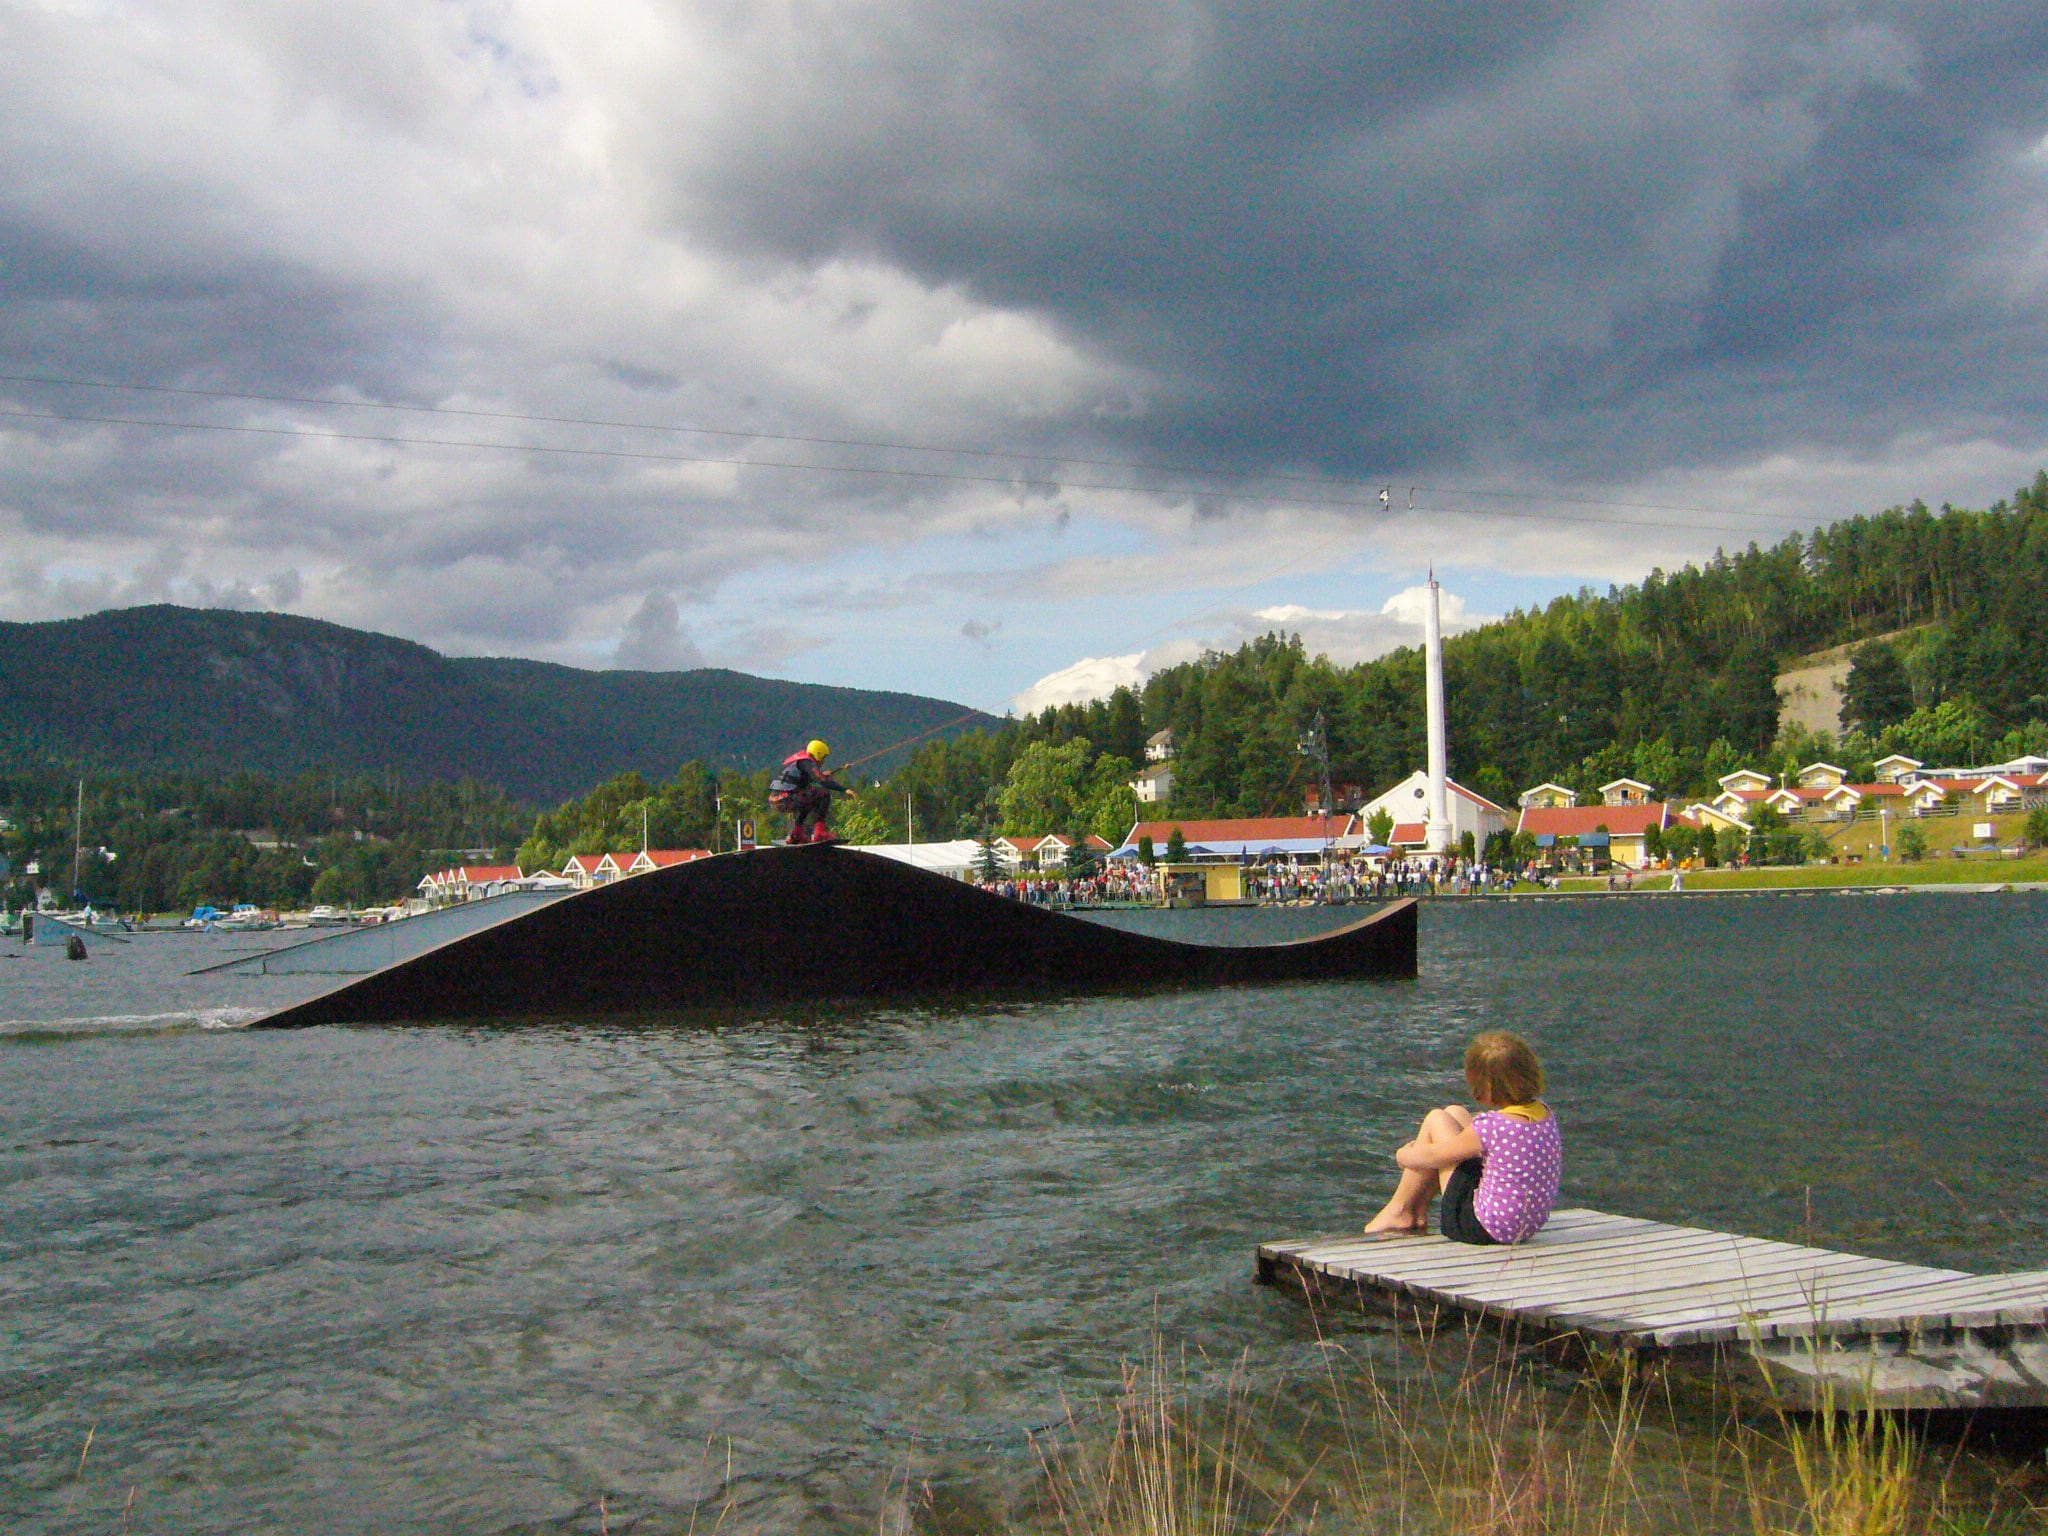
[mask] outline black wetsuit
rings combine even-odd
[[[807,751],[798,751],[785,760],[769,787],[769,800],[772,807],[791,815],[793,822],[789,840],[792,844],[815,841],[826,829],[831,793],[849,791],[827,774]]]

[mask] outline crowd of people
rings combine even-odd
[[[1158,900],[1158,887],[1152,871],[1133,861],[1109,861],[1098,865],[1086,876],[1063,876],[1032,878],[1009,877],[976,882],[986,889],[1003,896],[1033,904],[1072,907],[1152,904]]]
[[[1452,857],[1415,855],[1395,859],[1336,862],[1328,866],[1280,862],[1246,866],[1245,899],[1261,905],[1340,904],[1425,895],[1479,895],[1507,890],[1518,879],[1516,872],[1492,869],[1479,862]],[[1162,898],[1156,871],[1133,859],[1104,861],[1086,876],[1044,876],[1012,875],[976,882],[994,893],[1032,904],[1067,907],[1157,904]]]

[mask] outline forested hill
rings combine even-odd
[[[2048,751],[2048,475],[1986,511],[1899,507],[1601,592],[1581,591],[1446,641],[1449,765],[1459,780],[1510,807],[1519,791],[1550,779],[1590,793],[1624,774],[1679,798],[1710,792],[1717,777],[1741,765],[1779,768],[1824,751],[1854,775],[1889,750],[1946,766]],[[1140,693],[1046,711],[1003,730],[924,748],[871,806],[897,836],[907,798],[923,827],[972,833],[991,815],[1017,832],[1089,827],[1110,836],[1129,808],[1106,794],[1106,782],[1131,770],[1149,733],[1170,726],[1178,743],[1171,813],[1188,816],[1298,812],[1310,775],[1297,743],[1318,710],[1325,714],[1334,779],[1376,793],[1424,764],[1424,657],[1414,647],[1350,667],[1306,654],[1297,638],[1277,634],[1153,674]],[[1776,677],[1789,663],[1818,649],[1855,644],[1844,732],[1824,742],[1780,727]]]
[[[1453,773],[1508,805],[1520,790],[1549,779],[1587,790],[1625,773],[1677,795],[1705,789],[1736,764],[1766,759],[1780,736],[1775,675],[1802,654],[1861,641],[1845,711],[1859,731],[1844,753],[1895,746],[1934,762],[1982,761],[2008,742],[2016,752],[2048,730],[2048,475],[1984,512],[1910,506],[1845,521],[1599,594],[1586,590],[1456,637],[1446,643],[1448,734]],[[1413,648],[1352,668],[1329,667],[1277,638],[1154,675],[1142,694],[1144,727],[1172,726],[1185,742],[1175,793],[1192,807],[1260,811],[1293,767],[1295,733],[1317,707],[1326,710],[1338,777],[1384,787],[1423,762],[1423,656]],[[1892,643],[1869,638],[1909,630]]]
[[[310,769],[401,774],[415,780],[471,778],[531,800],[553,801],[586,791],[610,775],[631,770],[666,779],[686,760],[750,769],[776,761],[811,735],[827,738],[842,762],[945,725],[994,724],[954,703],[920,696],[783,682],[717,669],[662,673],[588,671],[534,661],[445,657],[419,644],[291,615],[202,610],[160,604],[47,623],[0,623],[0,768],[66,767],[291,774]]]

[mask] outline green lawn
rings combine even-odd
[[[1871,886],[2048,881],[2048,853],[2021,859],[1930,859],[1912,863],[1895,862],[1854,865],[1824,865],[1685,872],[1684,888],[1686,892],[1747,889],[1865,887]],[[1634,890],[1666,890],[1671,878],[1668,873],[1635,876]],[[1561,889],[1605,891],[1605,877],[1565,880]]]

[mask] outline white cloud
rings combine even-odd
[[[1193,659],[1206,650],[1228,651],[1260,635],[1277,631],[1300,636],[1307,651],[1343,666],[1370,660],[1397,648],[1422,644],[1427,586],[1415,586],[1395,593],[1377,610],[1321,609],[1292,604],[1215,612],[1201,620],[1199,637],[1173,641],[1144,651],[1083,659],[1044,677],[1011,699],[1011,709],[1025,715],[1051,706],[1103,698],[1119,686],[1138,688],[1155,671]],[[1468,613],[1466,600],[1440,585],[1440,612],[1446,636],[1491,621]]]
[[[1120,686],[1137,688],[1155,667],[1147,664],[1147,653],[1140,652],[1127,655],[1085,658],[1044,677],[1010,699],[1011,709],[1020,715],[1031,714],[1050,707],[1105,698]]]
[[[614,653],[613,664],[616,668],[643,671],[677,671],[703,666],[702,654],[682,626],[679,607],[671,593],[649,592],[627,623]]]
[[[1429,592],[1426,584],[1403,589],[1386,599],[1379,611],[1381,615],[1392,618],[1421,632],[1426,628]],[[1465,622],[1465,600],[1439,585],[1438,602],[1440,626],[1446,635],[1471,626]]]

